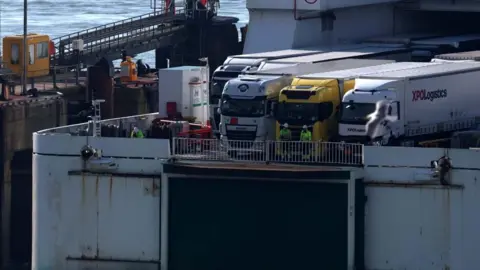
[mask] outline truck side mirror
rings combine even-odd
[[[217,108],[217,114],[221,114],[221,108],[219,108],[221,107]]]

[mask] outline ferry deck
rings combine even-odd
[[[327,156],[320,150],[314,160],[282,162],[281,158],[265,155],[233,156],[226,153],[212,141],[205,146],[207,140],[179,138],[161,139],[150,138],[134,139],[124,135],[113,137],[98,136],[87,123],[41,131],[34,134],[33,181],[33,269],[296,269],[473,269],[480,261],[476,253],[480,240],[477,229],[480,224],[476,208],[479,192],[476,181],[479,176],[478,151],[465,149],[382,147],[352,145],[360,158],[350,159],[340,154]],[[122,127],[127,135],[134,124],[147,132],[156,114],[100,121],[101,125]],[[448,173],[449,186],[440,185],[431,166],[431,162],[447,155],[454,166]],[[177,146],[187,141],[193,146],[186,153]],[[87,155],[81,153],[87,145],[97,154]],[[200,141],[204,147],[193,147]]]

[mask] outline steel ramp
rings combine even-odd
[[[168,14],[162,11],[154,12],[138,16],[74,33],[53,39],[57,51],[55,57],[56,64],[65,65],[73,65],[77,63],[77,58],[74,54],[73,47],[73,41],[77,39],[82,39],[84,43],[84,49],[80,56],[80,61],[84,63],[95,61],[102,57],[114,59],[118,59],[122,50],[127,50],[129,54],[135,54],[151,50],[165,43],[161,39],[169,37],[182,35],[186,19],[183,7],[176,9],[176,12]]]
[[[121,55],[121,50],[126,50],[129,55],[134,55],[180,42],[182,42],[186,37],[183,31],[186,28],[182,25],[160,25],[131,31],[128,33],[123,33],[92,42],[86,44],[82,53],[79,57],[82,63],[94,64],[102,57],[112,60],[119,59]],[[72,49],[66,49],[57,56],[57,63],[64,65],[75,65],[77,62],[77,58]]]
[[[82,39],[85,41],[92,41],[100,39],[110,35],[118,33],[125,32],[131,29],[135,29],[139,28],[146,27],[164,22],[180,13],[172,14],[166,14],[161,11],[157,11],[126,19],[91,28],[83,30],[73,33],[52,39],[56,45],[61,43],[65,45],[71,44],[74,40],[78,39]]]

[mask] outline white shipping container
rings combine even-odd
[[[181,113],[183,117],[196,117],[196,122],[205,123],[208,118],[208,77],[206,67],[192,66],[180,66],[182,67],[177,67],[162,69],[158,70],[159,83],[159,87],[158,91],[159,95],[159,117],[167,117],[167,102],[176,102],[177,106],[177,111]]]

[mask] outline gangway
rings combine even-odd
[[[185,26],[188,20],[193,18],[187,15],[192,13],[190,10],[186,10],[185,6],[177,6],[174,8],[163,8],[149,13],[80,31],[52,39],[56,47],[55,64],[67,66],[76,64],[78,62],[91,64],[96,62],[102,57],[112,60],[120,58],[121,51],[125,50],[132,55],[183,42],[187,37],[185,30]],[[83,49],[81,53],[77,54],[74,50],[74,44],[75,40],[83,40]],[[208,7],[209,12],[214,11],[216,15],[216,9]]]

